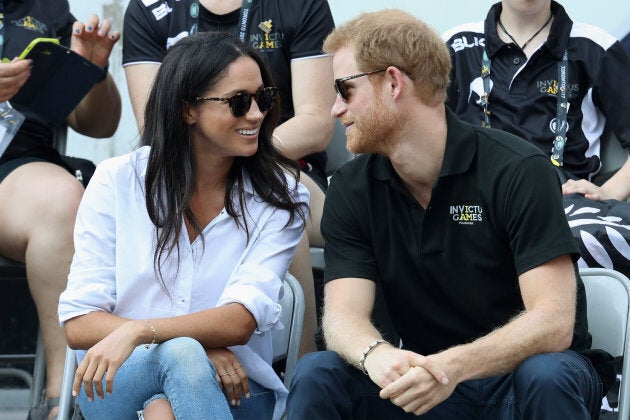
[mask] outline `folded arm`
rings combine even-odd
[[[333,76],[332,71],[332,58],[328,56],[317,57],[291,61],[292,86],[294,110],[295,115],[276,128],[274,132],[274,144],[278,147],[288,156],[296,160],[313,153],[324,151],[330,141],[334,125],[334,120],[331,116],[330,110],[334,102],[335,94],[332,85]]]
[[[76,107],[68,118],[68,124],[79,133],[96,138],[111,137],[117,129],[121,113],[121,99],[115,83],[111,75],[107,74],[105,79],[95,85]],[[120,33],[116,31],[110,33],[111,25],[108,20],[99,21],[98,15],[91,15],[85,23],[79,22],[74,22],[71,43],[71,49],[99,66],[105,68],[114,45],[120,39]]]
[[[459,345],[430,356],[435,363],[444,370],[452,382],[448,386],[442,387],[433,386],[423,389],[417,385],[433,381],[428,375],[421,371],[411,370],[399,380],[381,390],[381,398],[389,398],[397,405],[418,415],[424,413],[448,397],[456,384],[470,379],[483,378],[512,372],[524,359],[537,354],[563,351],[568,348],[572,339],[575,315],[576,295],[576,281],[573,266],[569,256],[561,256],[522,274],[519,278],[519,282],[525,310],[505,325],[471,343]]]

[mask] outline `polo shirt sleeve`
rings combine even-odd
[[[630,119],[627,112],[630,108],[630,57],[619,42],[615,42],[604,53],[593,83],[593,102],[602,111],[606,118],[606,124],[613,130],[623,147],[630,148]]]
[[[497,199],[503,207],[503,211],[506,229],[509,240],[509,245],[513,252],[517,274],[520,275],[557,257],[569,254],[575,262],[579,256],[577,248],[564,213],[560,183],[548,158],[542,155],[534,155],[525,158],[516,165],[511,175],[505,183],[505,202],[497,194]]]
[[[151,8],[158,4],[154,2],[146,2],[150,6],[145,6],[141,0],[130,0],[124,16],[123,35],[123,65],[138,63],[161,63],[163,57],[166,52],[165,41],[164,37],[160,33],[160,26],[151,12]]]
[[[247,308],[256,321],[257,325],[256,333],[260,333],[273,329],[278,329],[282,327],[280,320],[282,309],[278,302],[284,277],[288,269],[297,247],[304,233],[304,220],[297,214],[290,220],[288,211],[273,207],[269,205],[264,213],[254,221],[253,232],[244,256],[235,269],[219,299],[217,306],[236,302]],[[295,203],[304,203],[302,207],[305,217],[308,217],[309,192],[303,185],[298,183],[293,195]]]
[[[377,267],[371,239],[361,225],[361,218],[367,219],[369,205],[361,200],[356,191],[350,191],[352,183],[350,175],[342,170],[337,172],[333,177],[327,191],[321,225],[321,231],[325,241],[324,255],[326,262],[324,280],[328,282],[339,278],[361,278],[376,281],[377,277]],[[355,182],[364,182],[356,177]]]
[[[323,55],[322,51],[323,41],[334,28],[334,21],[327,1],[324,0],[302,1],[302,7],[295,12],[300,14],[299,22],[293,39],[290,45],[290,51],[291,59],[297,59]],[[295,2],[298,6],[301,2]]]

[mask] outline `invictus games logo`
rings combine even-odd
[[[470,225],[483,221],[483,210],[481,206],[477,205],[451,205],[450,208],[450,214],[453,220],[459,224]]]
[[[536,86],[539,92],[542,94],[553,97],[556,97],[558,93],[559,87],[557,80],[540,80],[536,82]],[[567,83],[567,96],[569,99],[573,98],[579,94],[580,88],[579,83]]]
[[[31,16],[27,16],[17,20],[12,21],[13,25],[32,31],[42,34],[46,32],[47,25],[42,22]]]
[[[272,20],[268,19],[259,23],[258,28],[261,32],[249,34],[250,44],[255,48],[259,50],[275,50],[283,47],[284,41],[284,33],[274,29]]]

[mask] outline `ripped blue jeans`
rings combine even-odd
[[[264,388],[250,379],[250,399],[242,398],[238,407],[230,407],[224,394],[216,378],[216,371],[201,345],[192,338],[183,337],[170,340],[147,349],[143,346],[138,346],[117,372],[114,378],[113,393],[101,399],[95,394],[94,400],[89,402],[83,388],[78,398],[81,411],[86,419],[110,418],[136,420],[148,402],[158,398],[164,398],[169,401],[177,419],[255,419],[272,418],[275,402],[274,392]]]

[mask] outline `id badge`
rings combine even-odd
[[[13,108],[9,102],[5,100],[5,102],[0,103],[0,157],[2,156],[17,132],[21,126],[25,119],[24,115],[20,112]]]

